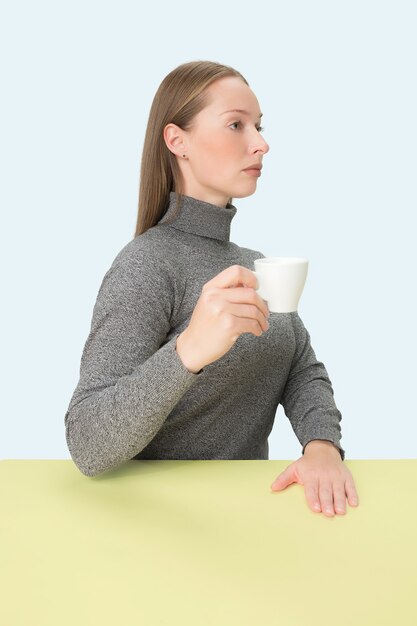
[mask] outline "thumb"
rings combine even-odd
[[[286,468],[275,480],[272,484],[270,488],[274,491],[279,491],[285,489],[286,487],[294,482],[297,482],[297,480],[294,469],[294,465],[292,464]]]

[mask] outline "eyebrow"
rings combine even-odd
[[[224,115],[224,114],[232,112],[236,112],[248,115],[250,115],[250,113],[244,110],[240,109],[231,109],[233,110],[226,111],[220,114],[220,115]],[[263,113],[260,113],[259,116],[260,119],[263,115]]]

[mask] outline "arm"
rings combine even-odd
[[[282,405],[295,433],[303,448],[303,455],[308,442],[315,440],[326,440],[333,443],[339,450],[343,461],[346,453],[340,445],[341,432],[340,423],[342,416],[335,403],[332,386],[326,370],[323,364],[317,360],[310,341],[310,336],[297,312],[293,312],[291,316],[296,342],[296,349],[288,378],[281,401]]]
[[[94,476],[116,466],[138,454],[154,437],[176,404],[197,379],[199,374],[187,371],[176,350],[176,336],[164,344],[165,339],[170,329],[170,320],[175,292],[172,273],[161,261],[148,252],[136,251],[135,255],[119,255],[103,279],[94,308],[91,329],[82,354],[79,380],[65,416],[66,440],[73,460],[82,473],[88,476]]]

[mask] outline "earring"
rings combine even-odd
[[[186,155],[184,153],[183,157],[186,158]]]

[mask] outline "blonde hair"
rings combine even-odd
[[[149,114],[141,160],[138,211],[137,222],[134,237],[138,236],[159,222],[168,208],[170,192],[176,191],[176,214],[178,214],[183,192],[181,172],[175,156],[167,147],[163,134],[166,125],[172,123],[187,131],[190,127],[193,119],[209,103],[206,88],[215,81],[221,78],[231,76],[239,77],[249,86],[247,80],[234,68],[214,62],[206,61],[194,61],[180,65],[169,73],[163,80],[154,97]]]

